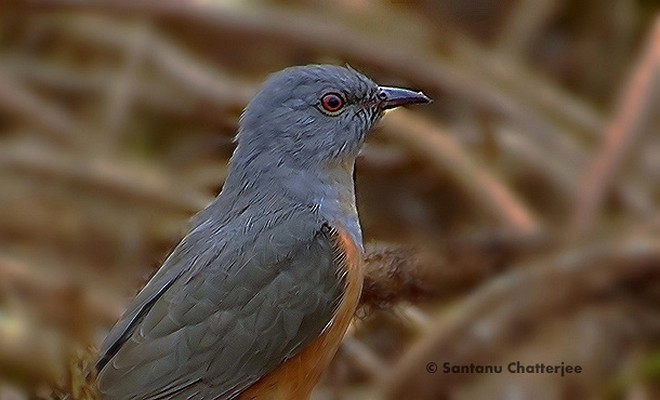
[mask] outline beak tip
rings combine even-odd
[[[420,91],[416,93],[421,97],[423,103],[421,104],[428,104],[433,102],[433,99],[432,99],[423,93],[423,92]]]

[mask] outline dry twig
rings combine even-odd
[[[85,131],[74,118],[58,107],[38,97],[13,79],[0,68],[0,107],[18,116],[39,128],[43,134],[47,134],[54,142],[69,148],[80,147],[85,141]]]
[[[522,234],[536,234],[540,232],[542,227],[534,216],[512,192],[490,173],[476,164],[449,135],[441,134],[442,130],[435,125],[419,117],[414,118],[407,112],[401,111],[387,117],[387,122],[384,128],[385,133],[403,145],[428,159],[435,166],[449,172],[454,179],[469,193],[472,201],[513,231]]]
[[[145,177],[137,177],[134,169],[128,169],[115,162],[84,159],[76,159],[67,155],[49,150],[34,148],[29,149],[9,148],[0,148],[0,167],[5,171],[11,171],[28,175],[35,179],[45,179],[88,188],[118,198],[128,199],[134,203],[142,203],[148,206],[189,214],[196,212],[203,208],[211,200],[208,196],[188,190],[182,190],[162,176],[156,180]]]
[[[658,99],[657,90],[660,80],[660,17],[658,17],[652,30],[643,54],[637,63],[623,94],[614,118],[607,127],[606,134],[601,150],[597,153],[584,174],[580,192],[573,216],[572,223],[570,228],[573,236],[580,236],[586,234],[594,225],[599,214],[604,200],[622,163],[631,150],[638,135],[642,130],[642,124],[648,116],[654,103]]]

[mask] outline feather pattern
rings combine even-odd
[[[252,216],[249,247],[239,248],[233,243],[208,243],[210,224],[204,229],[198,228],[183,240],[153,279],[138,296],[140,303],[135,303],[113,330],[104,344],[99,369],[99,390],[109,399],[136,399],[205,398],[232,399],[318,337],[333,317],[342,299],[344,286],[343,257],[332,238],[333,230],[311,218],[301,216],[274,224]],[[224,235],[226,229],[221,229],[216,235]]]

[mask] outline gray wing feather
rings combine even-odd
[[[332,317],[341,299],[343,286],[333,242],[319,222],[310,217],[303,215],[280,218],[284,222],[251,220],[249,229],[240,219],[225,227],[199,226],[183,240],[112,330],[101,348],[98,387],[107,399],[138,399],[203,398],[232,399],[318,336]],[[240,230],[241,243],[230,243],[222,237],[235,237],[236,229]]]

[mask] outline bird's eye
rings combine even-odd
[[[321,106],[327,113],[332,114],[336,113],[344,106],[345,102],[342,96],[336,93],[326,93],[321,99]]]

